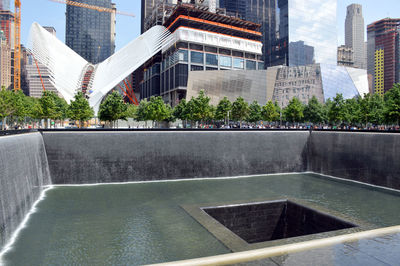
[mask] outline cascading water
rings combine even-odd
[[[43,139],[40,133],[31,133],[29,134],[0,137],[0,251],[3,248],[18,226],[23,220],[41,194],[45,187],[51,184],[50,176]]]

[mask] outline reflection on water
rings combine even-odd
[[[259,177],[213,180],[201,180],[170,182],[112,185],[67,187],[58,187],[48,191],[46,199],[38,204],[38,210],[29,221],[28,226],[21,233],[13,249],[3,258],[11,265],[138,265],[228,253],[231,252],[185,212],[179,205],[191,204],[239,201],[247,202],[255,199],[272,197],[295,198],[317,203],[325,208],[334,210],[379,226],[387,226],[400,224],[400,196],[388,194],[354,185],[345,184],[309,175],[275,175]],[[320,253],[330,254],[332,250]],[[339,252],[348,252],[348,245],[346,250]]]

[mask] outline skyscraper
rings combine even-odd
[[[394,83],[400,82],[400,43],[399,45],[400,37],[400,19],[396,19],[386,18],[373,23],[367,26],[368,44],[368,74],[372,76],[373,88],[374,92],[382,95],[387,91],[391,89]]]
[[[296,65],[296,62],[291,63],[289,58],[296,58],[296,56],[290,57],[291,49],[289,43],[304,42],[304,48],[309,50],[314,49],[314,58],[316,63],[323,63],[336,65],[337,61],[337,35],[336,28],[331,26],[336,24],[336,13],[337,1],[333,0],[320,0],[316,5],[314,1],[294,0],[220,0],[220,8],[226,8],[228,14],[233,15],[237,15],[243,19],[262,24],[263,41],[263,57],[266,66],[287,65]],[[298,46],[293,44],[292,48],[294,53],[299,53]]]
[[[101,12],[89,9],[67,5],[66,10],[66,44],[85,59],[94,64],[98,63],[103,61],[113,54],[115,50],[114,42],[113,38],[116,36],[112,34],[115,18],[111,13]],[[74,0],[78,2],[108,8],[114,8],[110,0]]]
[[[362,12],[362,6],[358,4],[352,4],[347,7],[347,13],[345,23],[345,45],[348,47],[353,49],[354,59],[354,67],[366,69],[366,55],[364,37],[365,36],[364,31],[365,31],[364,26],[364,20]]]
[[[282,56],[276,55],[279,51],[272,48],[279,45],[276,34],[277,28],[276,18],[278,5],[276,0],[220,0],[219,6],[226,9],[227,14],[236,16],[242,19],[261,24],[261,31],[263,35],[262,39],[263,47],[263,59],[266,66],[286,63],[284,58],[282,61]]]

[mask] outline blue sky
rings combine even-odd
[[[64,42],[65,36],[65,5],[47,0],[22,0],[22,43],[26,45],[31,24],[36,21],[43,26],[52,26],[56,28],[57,32],[57,37]],[[346,6],[352,3],[358,3],[363,5],[364,18],[366,25],[372,22],[385,17],[400,17],[400,4],[399,0],[338,0],[338,22],[337,24],[339,45],[344,43],[344,22],[346,14]],[[119,10],[136,14],[135,18],[124,16],[117,16],[117,35],[116,39],[117,51],[140,34],[140,0],[114,0]]]

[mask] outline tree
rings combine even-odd
[[[90,106],[88,100],[87,100],[82,92],[79,92],[74,96],[74,100],[72,100],[69,106],[68,111],[68,117],[73,120],[78,121],[79,121],[79,126],[82,127],[82,122],[88,120],[93,117],[94,113],[93,109]]]
[[[345,102],[343,97],[342,94],[336,94],[336,96],[330,103],[329,109],[328,112],[328,118],[329,122],[336,125],[341,123],[345,118]]]
[[[304,120],[311,123],[316,124],[323,123],[325,119],[324,114],[324,108],[323,106],[318,100],[315,96],[313,96],[308,103],[304,108]]]
[[[183,99],[173,108],[172,113],[172,114],[175,119],[178,119],[182,120],[183,126],[185,128],[186,128],[187,120],[189,115],[187,111],[187,103],[185,99]]]
[[[242,127],[242,121],[246,119],[248,117],[250,110],[248,103],[241,97],[238,97],[234,103],[232,105],[232,116],[235,121],[240,121],[240,127]]]
[[[303,110],[304,112],[304,107],[303,105],[298,98],[295,97],[291,99],[288,105],[284,110],[285,116],[287,121],[290,122],[294,123],[297,122],[302,122],[304,115]]]
[[[148,113],[148,118],[154,122],[159,122],[167,120],[171,117],[172,110],[169,105],[165,104],[161,96],[156,97],[152,96],[149,101],[147,109]]]
[[[247,118],[247,121],[253,123],[257,122],[261,120],[261,107],[258,103],[257,101],[253,101],[251,105],[250,103],[249,110],[249,114]]]
[[[268,101],[262,108],[261,115],[262,113],[262,119],[266,121],[271,122],[279,120],[280,116],[280,114],[278,111],[277,106],[278,108],[280,107],[271,102],[273,101]]]
[[[216,108],[216,111],[215,118],[219,120],[224,120],[225,124],[229,124],[228,117],[229,114],[232,110],[232,104],[227,97],[224,97],[218,104]]]
[[[385,100],[385,118],[387,122],[392,123],[397,123],[398,126],[400,122],[400,84],[394,84],[393,88],[387,92],[386,93],[384,98]]]
[[[147,123],[148,120],[150,120],[149,115],[149,110],[148,112],[149,105],[149,101],[148,103],[147,99],[144,99],[140,101],[137,111],[136,116],[137,121],[144,121]]]
[[[128,108],[127,104],[124,103],[122,95],[115,91],[114,91],[108,95],[105,100],[101,103],[98,114],[100,120],[110,122],[114,127],[115,125],[115,121],[119,120],[120,119],[126,120],[127,113],[126,112]]]
[[[192,121],[193,122],[195,121],[203,123],[206,120],[212,116],[212,111],[213,111],[209,103],[210,101],[210,97],[206,96],[203,90],[201,90],[196,98],[192,97],[190,101],[188,102],[186,106],[188,117],[188,119]]]
[[[133,104],[129,104],[127,105],[126,116],[128,118],[137,119],[137,115],[138,105]]]
[[[343,105],[344,110],[343,115],[343,122],[344,122],[349,125],[355,125],[360,123],[360,107],[359,100],[355,98],[350,98],[352,99],[346,99],[344,102],[344,107]]]
[[[384,123],[385,117],[385,104],[384,100],[382,96],[378,94],[374,94],[370,96],[369,107],[369,115],[370,113],[369,121],[374,124],[377,125],[381,125]]]
[[[55,119],[57,116],[57,108],[55,100],[54,92],[48,91],[42,91],[42,96],[38,101],[40,108],[37,108],[38,116],[40,119],[44,119],[45,121],[46,129],[48,126],[47,119]]]
[[[13,114],[15,110],[13,104],[12,105],[13,92],[5,89],[5,87],[1,87],[3,88],[0,91],[0,117],[2,121],[2,128],[0,129],[4,130],[5,129],[6,121],[7,117]]]

